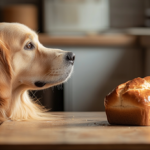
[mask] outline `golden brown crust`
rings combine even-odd
[[[134,107],[121,107],[123,108],[117,107],[114,107],[110,108],[106,108],[106,112],[108,120],[108,121],[110,124],[119,125],[141,125],[145,126],[150,125],[149,117],[150,113],[150,109],[142,109]]]
[[[150,125],[150,119],[149,121],[150,116],[149,111],[150,113],[150,77],[140,78],[139,77],[132,80],[122,84],[116,87],[111,93],[107,95],[104,101],[105,108],[107,116],[107,118],[110,124],[115,124],[134,125]]]

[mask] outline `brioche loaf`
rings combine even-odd
[[[110,93],[106,96],[104,101],[105,109],[108,121],[110,124],[127,125],[146,125],[144,126],[150,125],[150,76],[143,78],[139,78],[139,77],[127,82],[122,84],[118,86]]]

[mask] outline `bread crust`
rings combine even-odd
[[[139,78],[139,77],[127,82],[122,84],[118,86],[110,93],[106,96],[104,101],[105,109],[108,121],[110,124],[127,125],[146,125],[144,126],[150,125],[150,78],[149,76],[144,78]]]

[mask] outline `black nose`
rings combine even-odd
[[[66,56],[66,60],[73,64],[74,64],[75,58],[75,54],[71,52],[68,52]]]

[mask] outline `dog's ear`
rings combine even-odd
[[[11,74],[12,72],[11,65],[10,61],[11,63],[10,53],[8,49],[2,40],[0,38],[0,122],[5,120],[6,119],[7,119],[9,107],[9,105],[11,101],[11,80],[12,74]]]

